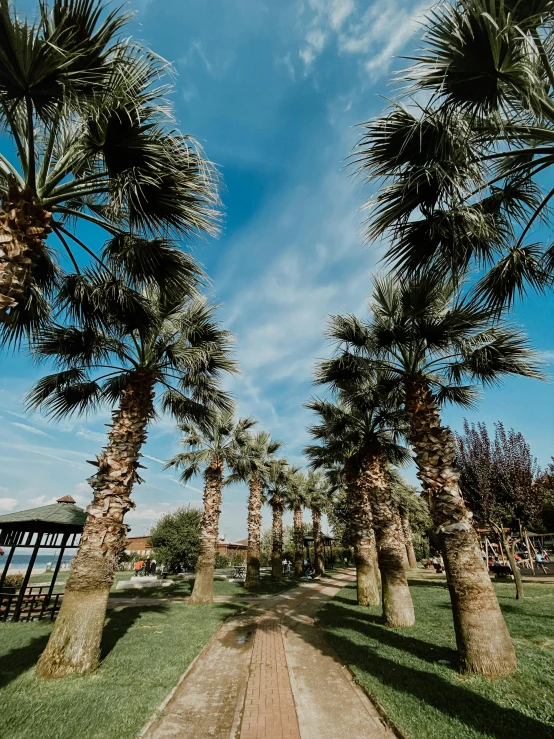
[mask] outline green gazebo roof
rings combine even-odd
[[[6,524],[10,525],[44,523],[51,525],[83,527],[87,518],[87,513],[73,503],[65,502],[58,502],[49,505],[16,512],[0,516],[0,529]]]

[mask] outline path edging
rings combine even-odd
[[[388,728],[395,734],[398,739],[411,739],[407,734],[402,731],[390,718],[382,705],[379,701],[366,686],[361,683],[350,665],[344,662],[333,645],[328,638],[325,631],[318,622],[317,615],[314,618],[314,625],[321,633],[328,646],[333,650],[339,659],[338,660],[348,672],[353,682],[367,697],[374,705],[380,717]]]

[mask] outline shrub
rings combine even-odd
[[[218,569],[224,569],[229,567],[230,562],[228,557],[224,555],[217,553],[215,559],[215,568]]]
[[[244,554],[236,552],[231,558],[230,565],[234,567],[237,566],[243,566],[245,563],[245,558]]]
[[[153,548],[153,556],[159,565],[164,564],[170,572],[178,572],[183,568],[191,569],[195,567],[200,548],[202,511],[188,506],[179,509],[173,513],[164,515],[154,526],[149,535],[150,544]]]
[[[13,588],[17,590],[21,587],[24,581],[24,574],[12,574],[6,576],[4,583],[4,588]]]

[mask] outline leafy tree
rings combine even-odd
[[[459,298],[455,285],[436,274],[402,279],[393,276],[375,280],[371,321],[364,322],[353,316],[338,316],[332,319],[329,332],[337,343],[337,356],[322,365],[319,381],[346,388],[379,370],[388,377],[390,392],[398,394],[404,406],[409,424],[408,437],[413,449],[424,494],[428,497],[433,521],[438,530],[449,582],[456,636],[462,670],[487,675],[510,673],[517,667],[515,652],[492,585],[481,556],[480,547],[472,526],[471,515],[461,494],[455,460],[456,444],[450,429],[442,425],[440,407],[448,401],[468,406],[475,400],[475,389],[463,382],[490,384],[498,383],[504,375],[541,376],[526,338],[505,323],[491,324],[491,311]],[[479,610],[479,619],[473,616]]]
[[[195,475],[204,474],[204,510],[202,522],[202,544],[196,567],[196,577],[190,602],[195,605],[213,602],[213,581],[219,526],[219,519],[225,468],[232,468],[235,462],[238,448],[255,421],[249,418],[242,418],[235,422],[233,412],[227,411],[222,413],[210,414],[196,422],[193,420],[179,424],[179,430],[185,434],[181,442],[185,450],[174,457],[167,463],[166,468],[172,467],[183,470],[179,478],[184,485]]]
[[[188,506],[177,509],[174,513],[166,514],[159,519],[149,533],[149,539],[156,562],[165,564],[170,572],[177,573],[183,568],[189,569],[193,568],[199,556],[201,545],[202,510]]]
[[[43,331],[35,344],[36,357],[53,359],[60,370],[39,380],[28,396],[28,406],[42,411],[56,419],[97,409],[104,404],[115,405],[107,445],[93,464],[99,469],[89,480],[94,494],[80,546],[74,559],[62,606],[46,649],[39,661],[38,672],[45,676],[61,676],[96,668],[108,595],[117,565],[117,553],[126,534],[125,513],[135,505],[130,497],[134,483],[139,482],[140,451],[146,439],[148,425],[155,416],[155,395],[160,390],[159,407],[180,419],[201,420],[215,410],[229,410],[232,403],[220,387],[221,374],[236,371],[236,366],[230,355],[232,336],[217,323],[214,308],[198,297],[198,278],[192,275],[188,290],[182,292],[179,299],[169,300],[155,289],[147,289],[143,295],[127,289],[123,277],[115,287],[89,275],[74,275],[68,279],[63,295],[67,313],[74,319],[73,325],[53,325]]]
[[[102,0],[54,0],[40,3],[36,22],[17,13],[10,0],[0,0],[0,126],[14,145],[18,159],[0,156],[0,229],[3,257],[0,261],[0,327],[5,341],[20,340],[27,329],[36,330],[48,313],[48,298],[55,286],[57,267],[48,235],[52,232],[76,269],[75,248],[96,258],[75,234],[76,222],[93,223],[113,235],[124,229],[143,236],[172,232],[182,237],[214,230],[216,196],[214,171],[193,141],[175,129],[167,99],[168,85],[161,82],[168,67],[158,56],[128,38],[128,15],[118,8],[108,12]],[[133,256],[147,266],[150,254],[141,250]]]
[[[407,581],[404,564],[406,553],[400,520],[392,499],[387,474],[388,463],[401,463],[407,460],[407,450],[398,444],[398,438],[403,429],[403,419],[391,396],[387,393],[381,377],[365,375],[363,384],[352,383],[343,386],[334,403],[318,400],[312,401],[307,405],[319,415],[320,421],[309,428],[310,435],[320,444],[309,446],[306,451],[313,466],[327,468],[337,464],[342,466],[351,529],[350,534],[355,554],[358,588],[358,602],[362,605],[374,605],[379,602],[373,552],[373,529],[376,540],[377,553],[383,588],[383,613],[387,624],[394,627],[412,626],[415,619],[413,605]],[[323,381],[328,369],[328,362],[322,362],[318,370],[319,381]]]
[[[269,465],[282,444],[272,440],[269,432],[261,431],[255,434],[247,435],[240,445],[232,473],[228,479],[229,483],[240,481],[247,482],[249,486],[248,509],[248,539],[247,570],[245,584],[245,588],[254,589],[260,586],[260,555],[261,513],[263,501],[263,493],[268,481]]]

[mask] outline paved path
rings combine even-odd
[[[144,739],[336,739],[347,733],[349,739],[393,739],[394,735],[383,723],[372,703],[354,683],[314,622],[315,612],[342,587],[354,579],[351,573],[342,572],[322,582],[307,582],[282,594],[267,598],[225,622],[204,649],[162,708],[161,715],[148,725],[140,736]]]

